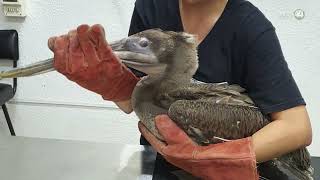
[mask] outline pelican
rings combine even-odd
[[[270,122],[269,116],[263,114],[246,93],[246,90],[238,85],[225,82],[217,83],[202,83],[192,78],[198,67],[198,61],[196,41],[194,36],[190,34],[182,32],[163,31],[160,29],[149,29],[115,42],[110,43],[112,49],[125,65],[132,68],[148,74],[137,83],[132,95],[132,103],[133,109],[140,120],[157,138],[162,139],[155,126],[154,120],[155,116],[162,114],[166,114],[197,143],[204,146],[210,144],[236,139],[244,138],[252,135]],[[258,164],[260,179],[287,179],[308,180],[312,179],[313,170],[311,163],[309,152],[306,148],[302,148],[261,164]],[[53,58],[21,68],[5,71],[0,73],[0,78],[7,78],[29,76],[54,70],[53,65]]]

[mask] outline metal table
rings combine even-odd
[[[148,146],[123,145],[119,144],[95,143],[47,139],[29,138],[20,137],[0,136],[0,180],[34,180],[38,179],[45,180],[126,180],[152,180],[152,176],[154,169],[154,164],[156,157],[156,153]]]

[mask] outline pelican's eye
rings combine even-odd
[[[148,47],[149,45],[149,41],[146,39],[144,38],[139,41],[139,45],[142,47]]]

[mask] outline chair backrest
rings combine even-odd
[[[13,62],[13,67],[17,67],[17,62],[19,58],[19,49],[18,32],[15,30],[0,30],[0,60],[12,60]],[[15,94],[17,87],[17,78],[13,78],[13,88],[14,94]]]

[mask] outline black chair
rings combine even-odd
[[[13,61],[13,67],[17,67],[17,61],[19,58],[18,38],[18,34],[16,30],[0,30],[0,60],[4,60],[7,61],[9,60]],[[9,100],[13,98],[16,92],[17,86],[17,79],[13,77],[13,84],[0,83],[0,104],[4,113],[5,118],[12,136],[15,136],[15,132],[12,123],[7,109],[6,104]]]

